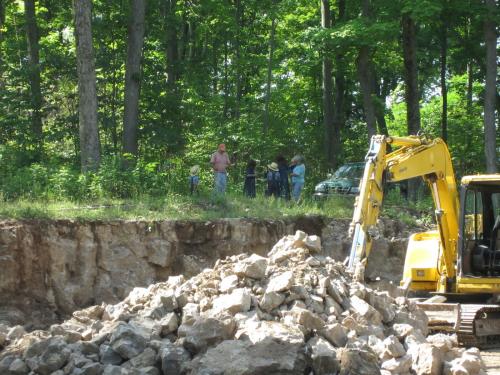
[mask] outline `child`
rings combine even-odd
[[[266,195],[269,196],[273,196],[277,199],[280,195],[280,184],[281,178],[278,167],[277,163],[273,162],[268,165],[268,171],[266,177],[267,182],[267,186]]]
[[[199,183],[199,175],[198,177],[200,167],[198,166],[200,165],[195,165],[190,169],[189,184],[190,193],[191,195],[195,194],[199,195],[198,187]]]
[[[255,160],[251,159],[248,162],[246,172],[244,186],[243,191],[246,196],[251,198],[255,198],[256,194],[256,175],[255,171],[256,165],[257,164]]]

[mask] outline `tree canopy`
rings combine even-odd
[[[442,136],[448,142],[458,175],[485,171],[489,154],[489,170],[496,168],[498,149],[498,121],[500,106],[498,75],[498,3],[493,0],[353,0],[132,0],[128,1],[76,0],[74,8],[55,0],[0,0],[0,176],[11,181],[24,172],[32,180],[45,173],[44,181],[68,172],[75,180],[88,178],[78,173],[82,168],[82,113],[82,88],[77,43],[82,37],[74,25],[79,3],[91,2],[91,26],[97,107],[97,158],[102,176],[112,169],[125,179],[126,173],[172,173],[168,166],[174,165],[186,171],[196,163],[209,170],[208,160],[218,143],[224,142],[237,164],[244,165],[249,158],[272,162],[279,153],[290,159],[296,153],[304,155],[310,172],[319,177],[343,162],[363,160],[372,132],[405,135],[417,129],[433,137]],[[15,196],[2,182],[4,199]],[[418,127],[408,125],[417,120]]]

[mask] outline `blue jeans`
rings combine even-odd
[[[292,195],[294,200],[297,201],[299,200],[301,193],[302,190],[304,186],[304,182],[296,182],[292,183]]]
[[[215,181],[215,192],[223,194],[225,193],[227,182],[227,176],[226,172],[216,172],[214,173]]]

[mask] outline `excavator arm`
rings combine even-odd
[[[353,239],[348,264],[352,270],[359,262],[365,263],[371,250],[373,239],[377,237],[376,224],[384,196],[384,186],[386,182],[394,182],[406,180],[416,177],[422,177],[429,185],[434,202],[437,223],[441,241],[441,247],[442,273],[448,278],[455,277],[456,248],[458,233],[458,198],[452,163],[446,144],[440,139],[429,140],[424,137],[413,136],[405,137],[390,137],[382,135],[376,135],[372,137],[370,147],[365,159],[366,163],[363,176],[360,185],[360,192],[356,200],[353,218],[350,228],[350,233]],[[389,145],[396,150],[387,153]]]

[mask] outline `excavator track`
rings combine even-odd
[[[418,303],[418,306],[425,311],[429,319],[429,330],[432,332],[439,332],[456,333],[459,344],[463,346],[470,347],[474,346],[482,349],[493,348],[500,348],[500,305],[470,304],[448,303]]]
[[[500,305],[463,304],[460,304],[460,316],[457,328],[457,336],[459,344],[468,347],[473,346],[484,349],[500,347]]]

